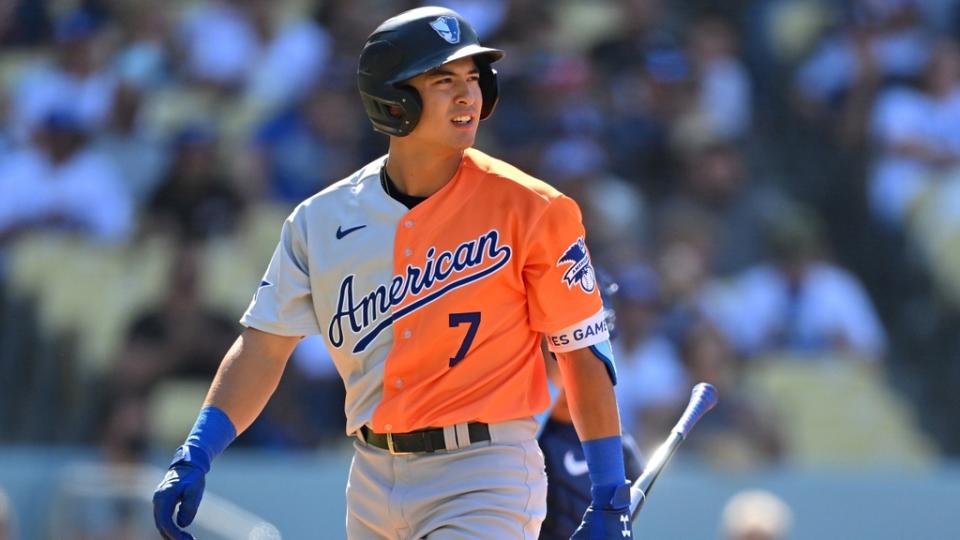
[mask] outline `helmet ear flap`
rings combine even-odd
[[[479,68],[479,84],[483,100],[480,115],[481,120],[485,119],[492,114],[499,100],[499,83],[497,71],[486,62],[477,57],[476,62]]]
[[[405,136],[412,132],[418,123],[422,110],[422,101],[417,91],[409,86],[398,87],[388,86],[381,89],[377,96],[366,93],[361,93],[361,99],[371,121],[377,129],[387,134],[395,136]]]
[[[421,97],[414,87],[407,85],[396,87],[397,92],[400,97],[400,105],[402,135],[407,135],[413,131],[418,123],[421,116],[423,106]]]

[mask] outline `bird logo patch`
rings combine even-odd
[[[436,31],[439,36],[449,43],[456,44],[460,42],[460,32],[459,23],[457,19],[451,16],[440,16],[440,17],[428,24]]]
[[[567,249],[557,262],[557,267],[569,266],[564,274],[563,279],[570,289],[576,284],[586,293],[592,293],[596,287],[596,281],[594,271],[585,244],[584,238],[580,237]]]

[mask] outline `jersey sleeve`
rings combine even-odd
[[[307,247],[302,213],[296,213],[285,221],[281,231],[281,237],[261,282],[249,306],[239,322],[245,326],[279,335],[290,336],[316,335],[321,334],[313,304],[307,261]]]
[[[527,255],[524,262],[523,277],[528,299],[528,313],[532,329],[545,334],[550,351],[563,352],[588,347],[609,338],[595,274],[586,245],[580,210],[573,200],[564,195],[554,199],[529,234]]]

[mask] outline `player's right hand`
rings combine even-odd
[[[629,494],[630,484],[618,487],[609,505],[602,508],[594,508],[593,503],[588,507],[583,517],[581,524],[572,536],[570,540],[620,540],[632,537],[632,523],[630,518],[629,505],[630,496]]]
[[[184,457],[182,450],[178,450],[177,456],[164,477],[154,492],[153,502],[155,525],[165,540],[194,540],[193,536],[181,529],[192,523],[198,510],[205,486],[205,470],[198,464],[192,463],[188,456]],[[179,502],[179,508],[175,525],[172,517]]]

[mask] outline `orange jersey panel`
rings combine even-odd
[[[399,432],[471,421],[496,422],[539,414],[550,404],[540,344],[542,335],[560,331],[595,316],[602,308],[585,245],[580,212],[575,202],[547,184],[476,150],[468,150],[455,177],[443,188],[407,213],[397,227],[394,245],[394,277],[386,292],[395,300],[391,309],[394,341],[385,362],[383,396],[373,415],[373,430]]]

